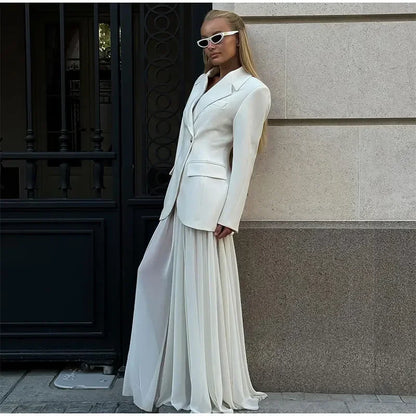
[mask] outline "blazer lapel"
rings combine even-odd
[[[247,73],[242,66],[232,71],[227,74],[204,94],[202,96],[198,104],[193,113],[193,122],[195,122],[202,112],[213,103],[230,95],[236,90],[238,90],[243,83],[252,75]],[[206,74],[207,76],[206,84],[207,84],[208,78],[214,68]]]
[[[211,104],[227,96],[231,95],[234,91],[239,89],[243,83],[252,76],[241,66],[235,70],[231,71],[206,92],[205,92],[208,82],[208,77],[219,71],[217,67],[211,68],[208,72],[203,75],[196,86],[194,93],[189,98],[189,104],[184,111],[184,118],[185,124],[192,136],[194,135],[194,123],[203,110],[207,108]],[[193,109],[198,100],[201,99],[196,112],[193,112]]]
[[[193,128],[193,115],[192,111],[195,104],[204,92],[207,86],[208,78],[207,74],[202,74],[204,75],[195,86],[195,89],[193,93],[189,98],[188,103],[190,104],[185,107],[183,116],[185,124],[189,131],[192,137],[194,133]]]

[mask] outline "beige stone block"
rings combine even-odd
[[[398,2],[384,3],[367,3],[361,3],[362,9],[362,14],[401,14],[416,13],[416,2],[410,3],[411,2],[405,3]]]
[[[416,13],[416,3],[397,3],[393,2],[389,3],[345,3],[340,2],[336,3],[280,3],[276,2],[266,3],[243,3],[237,2],[235,3],[226,3],[227,8],[221,3],[214,3],[215,8],[225,9],[233,11],[242,16],[307,16],[350,15],[373,14],[391,14]]]
[[[242,220],[349,220],[357,218],[358,206],[358,126],[269,126],[269,135],[267,149],[257,157]]]
[[[235,7],[235,3],[229,3],[223,2],[225,3],[212,3],[212,9],[223,10],[234,11]]]
[[[247,30],[250,44],[253,54],[253,58],[259,73],[260,78],[270,89],[272,96],[272,103],[270,113],[270,118],[285,118],[285,56],[286,28],[281,25],[247,25]]]
[[[286,81],[286,118],[374,118],[397,117],[416,117],[416,22],[366,22],[287,24]],[[269,41],[261,46],[259,54],[267,55],[275,43],[271,35]],[[271,31],[266,24],[257,30]],[[273,111],[269,117],[277,119],[278,115]]]
[[[362,10],[362,5],[359,3],[280,3],[276,2],[270,3],[238,3],[234,3],[234,12],[242,16],[308,16],[331,15],[360,14]]]
[[[360,200],[360,219],[373,220],[416,220],[416,125],[407,125],[397,126],[381,125],[379,126],[360,126],[360,171],[359,178]]]

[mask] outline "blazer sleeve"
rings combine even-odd
[[[233,120],[233,155],[231,175],[227,194],[223,208],[218,221],[219,224],[226,226],[238,233],[239,224],[246,201],[248,190],[264,122],[267,118],[271,104],[271,98],[269,88],[264,85],[252,91],[242,102]]]

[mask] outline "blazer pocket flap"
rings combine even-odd
[[[225,166],[218,164],[211,163],[207,162],[189,162],[187,169],[187,176],[205,176],[222,179],[227,179],[226,170]]]

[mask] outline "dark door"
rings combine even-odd
[[[1,27],[1,113],[0,133],[1,141],[1,360],[6,361],[77,361],[119,366],[125,362],[130,334],[137,268],[149,239],[157,223],[174,157],[182,109],[194,80],[203,69],[201,54],[194,45],[203,16],[211,8],[211,4],[3,4],[0,9]]]
[[[121,74],[122,168],[121,176],[122,210],[122,273],[123,277],[122,330],[123,363],[126,360],[133,312],[137,268],[143,255],[148,242],[157,224],[169,178],[168,173],[173,165],[180,123],[186,100],[196,78],[203,71],[202,54],[195,42],[200,36],[200,26],[204,16],[212,7],[212,3],[186,4],[165,3],[161,4],[149,4],[137,3],[133,5],[120,5],[120,18],[122,38],[121,60],[123,69]],[[126,35],[129,39],[123,39],[123,28]]]

